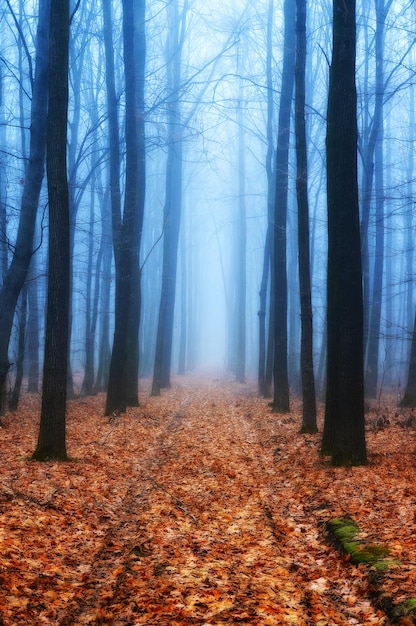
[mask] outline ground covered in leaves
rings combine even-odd
[[[257,397],[254,386],[206,379],[179,379],[159,398],[151,398],[144,387],[141,396],[141,407],[109,420],[103,417],[104,396],[71,401],[68,408],[68,464],[28,462],[36,444],[39,398],[24,398],[18,413],[8,415],[0,429],[0,626],[49,624],[62,626],[92,624],[175,626],[191,624],[209,625],[226,624],[326,626],[341,625],[386,625],[392,623],[383,611],[380,597],[411,608],[416,592],[416,431],[409,416],[374,410],[368,421],[369,466],[356,468],[333,468],[318,455],[320,435],[299,435],[300,412],[295,403],[290,416],[272,414],[266,400]],[[377,577],[376,592],[369,564],[354,565],[327,540],[326,522],[344,516],[354,518],[364,542],[389,547],[389,567]],[[405,626],[414,622],[410,612],[396,620]]]

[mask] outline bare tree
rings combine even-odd
[[[355,80],[356,35],[355,0],[333,0],[333,47],[328,98],[326,148],[327,154],[328,244],[327,289],[327,383],[324,430],[322,444],[322,453],[331,456],[334,465],[361,465],[367,462],[364,422],[363,323],[363,303],[357,170],[357,100]]]
[[[285,27],[281,93],[279,110],[277,148],[276,153],[276,181],[275,204],[273,226],[273,250],[274,258],[273,263],[274,285],[274,364],[273,373],[274,385],[273,412],[290,412],[289,394],[288,369],[287,305],[287,242],[286,238],[287,220],[288,185],[289,176],[288,171],[290,136],[290,127],[294,82],[295,52],[295,3],[291,0],[284,0],[284,11]]]
[[[42,400],[40,424],[37,447],[32,456],[33,460],[66,460],[66,394],[69,339],[70,263],[70,245],[69,190],[67,176],[67,129],[68,107],[69,25],[69,0],[51,0],[50,25],[49,93],[48,102],[47,147],[47,173],[49,208],[49,238],[48,289]]]
[[[310,265],[309,201],[308,200],[308,167],[305,118],[305,78],[306,56],[306,0],[296,0],[297,17],[296,22],[296,55],[295,78],[295,120],[296,142],[297,170],[296,182],[298,210],[298,251],[301,318],[301,376],[303,405],[302,420],[302,432],[317,432],[315,386],[313,360],[313,334]]]
[[[36,62],[31,105],[31,117],[29,159],[25,179],[20,211],[19,224],[12,261],[3,279],[3,284],[0,293],[0,414],[4,411],[6,395],[7,376],[10,366],[8,352],[15,308],[28,271],[33,251],[33,244],[39,198],[44,174],[47,107],[48,56],[49,0],[40,0],[36,45]]]

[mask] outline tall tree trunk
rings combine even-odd
[[[373,278],[371,294],[371,305],[368,311],[368,333],[364,337],[367,343],[365,357],[365,392],[368,397],[375,397],[377,392],[379,350],[381,319],[384,252],[384,196],[383,151],[384,129],[383,125],[384,97],[385,88],[384,81],[384,51],[385,23],[391,0],[375,0],[376,16],[376,82],[375,105],[371,135],[374,143],[370,157],[373,163],[369,170],[374,171],[375,193],[375,252]]]
[[[294,82],[295,48],[295,3],[291,0],[285,0],[284,7],[285,30],[284,35],[284,50],[281,92],[279,112],[277,149],[276,154],[276,185],[274,219],[273,223],[274,239],[274,261],[273,265],[274,277],[274,358],[273,377],[274,383],[273,411],[285,413],[290,411],[289,397],[288,364],[287,299],[287,260],[286,255],[287,245],[286,236],[287,224],[288,174],[291,110]]]
[[[140,2],[134,5],[131,0],[124,0],[123,5],[123,25],[124,61],[126,92],[126,178],[123,216],[117,224],[113,217],[113,230],[116,271],[116,295],[115,330],[109,377],[106,410],[107,415],[116,410],[123,411],[129,406],[138,406],[138,393],[140,294],[139,252],[143,218],[145,186],[144,92],[145,42],[144,22],[145,18],[145,1]]]
[[[297,15],[296,24],[295,108],[296,151],[297,161],[297,171],[296,180],[298,211],[298,251],[301,321],[301,377],[303,408],[302,415],[302,432],[317,432],[315,386],[313,360],[313,333],[310,264],[309,207],[308,196],[308,168],[305,119],[305,79],[306,57],[306,0],[296,0]]]
[[[126,103],[125,127],[126,133],[126,168],[123,216],[113,232],[116,270],[115,328],[109,378],[105,414],[109,415],[116,411],[125,412],[127,405],[138,405],[138,366],[139,270],[139,245],[138,236],[141,229],[137,207],[138,187],[137,183],[138,163],[136,111],[136,82],[134,44],[134,7],[133,0],[123,0],[123,39]],[[133,369],[135,376],[130,375]]]
[[[246,154],[243,117],[243,101],[244,95],[242,81],[240,77],[239,82],[239,95],[237,108],[238,140],[238,200],[236,230],[236,268],[235,313],[234,320],[236,341],[235,344],[236,351],[235,358],[235,373],[237,381],[241,382],[245,382],[246,354],[246,301],[247,263],[246,259],[247,235],[246,210],[246,193],[245,184],[246,168],[245,166]],[[237,74],[240,75],[241,68],[237,67]]]
[[[333,0],[333,47],[328,99],[326,148],[327,154],[328,246],[327,285],[327,382],[324,430],[322,444],[322,453],[331,456],[334,465],[361,465],[367,462],[364,421],[363,337],[363,304],[357,169],[357,101],[355,81],[356,31],[355,0]]]
[[[48,277],[47,320],[46,324],[42,403],[38,443],[32,459],[41,460],[67,460],[66,443],[66,396],[69,325],[70,242],[69,195],[67,176],[67,152],[68,86],[69,5],[69,0],[51,0],[50,27],[49,95],[48,104],[47,151],[47,170],[49,209],[49,252]]]
[[[168,88],[170,96],[168,103],[168,153],[166,167],[166,173],[164,217],[163,254],[162,279],[152,388],[152,395],[160,395],[161,388],[170,387],[173,332],[177,270],[178,247],[181,215],[183,167],[183,150],[182,135],[183,131],[180,110],[180,104],[178,95],[181,81],[181,57],[186,19],[187,4],[186,2],[180,19],[177,0],[174,0],[168,7],[168,17],[169,29],[166,56],[168,67]]]
[[[273,0],[269,0],[268,7],[266,65],[267,93],[267,112],[266,131],[267,141],[266,164],[267,186],[267,227],[264,247],[262,275],[259,296],[259,355],[258,378],[259,393],[266,397],[270,397],[271,372],[267,365],[267,337],[270,332],[272,317],[270,313],[271,306],[269,304],[269,316],[267,328],[267,294],[271,277],[272,235],[272,227],[275,190],[275,175],[273,166],[275,152],[273,136],[273,116],[274,104],[272,70],[273,51],[272,46],[272,37],[274,6]],[[270,288],[270,299],[273,292]]]
[[[127,369],[126,392],[127,406],[137,406],[139,402],[138,382],[139,378],[139,331],[141,311],[141,290],[140,251],[142,235],[145,200],[146,178],[145,112],[145,79],[146,41],[145,22],[146,4],[145,0],[135,0],[134,5],[134,67],[135,89],[135,109],[131,111],[132,123],[135,119],[136,146],[131,148],[136,151],[136,205],[132,208],[131,225],[133,238],[132,243],[130,304],[128,323]],[[133,106],[133,93],[130,98]]]
[[[18,298],[26,277],[33,251],[33,242],[38,204],[44,173],[47,107],[48,47],[49,13],[49,0],[40,0],[36,47],[36,65],[31,104],[31,118],[29,160],[22,197],[19,223],[13,258],[5,276],[0,294],[0,414],[4,411],[6,392],[7,375],[10,365],[8,355],[8,350],[14,314]]]

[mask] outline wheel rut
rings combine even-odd
[[[289,431],[284,425],[285,418],[272,416],[265,405],[258,414],[253,414],[253,396],[240,394],[237,400],[235,387],[215,385],[192,389],[172,410],[169,418],[143,458],[139,459],[119,511],[120,520],[109,528],[88,574],[58,622],[59,626],[94,624],[166,626],[226,624],[315,626],[319,623],[334,626],[384,624],[366,603],[362,611],[351,606],[351,597],[358,582],[349,581],[345,567],[319,535],[317,520],[310,515],[311,501],[301,501],[296,490],[304,476],[293,458],[293,473],[285,451]],[[302,445],[310,445],[311,439],[301,438]]]

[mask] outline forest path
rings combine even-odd
[[[386,623],[366,599],[366,577],[362,570],[349,566],[325,544],[319,530],[320,523],[332,516],[328,495],[332,470],[327,471],[328,494],[312,484],[310,472],[323,464],[317,454],[319,436],[294,436],[294,417],[272,415],[266,401],[257,398],[254,389],[236,383],[206,380],[186,382],[175,389],[164,392],[164,409],[158,429],[147,442],[145,451],[134,463],[125,494],[117,510],[116,521],[109,527],[86,578],[56,623],[62,626],[93,624],[172,626],[190,624],[224,624],[325,626],[355,624],[363,626]],[[152,399],[141,409],[148,415],[157,405],[157,399]]]

